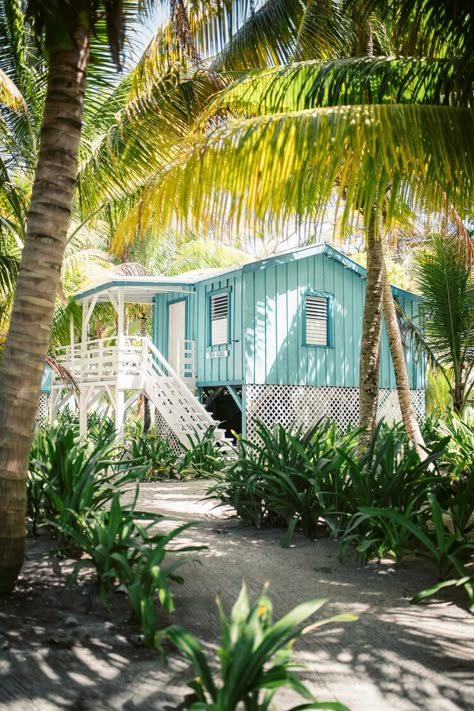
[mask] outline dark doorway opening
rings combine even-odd
[[[202,388],[202,401],[215,420],[221,423],[222,427],[226,429],[227,436],[232,437],[233,433],[242,434],[242,413],[240,409],[226,386],[214,387]],[[240,399],[242,394],[242,386],[233,386]]]

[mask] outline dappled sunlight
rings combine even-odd
[[[301,674],[318,699],[336,699],[355,709],[411,711],[423,708],[455,709],[466,707],[466,700],[474,697],[471,679],[472,642],[474,635],[473,618],[466,610],[446,603],[418,606],[409,605],[409,601],[416,592],[433,581],[433,571],[428,563],[414,559],[396,567],[390,558],[363,565],[352,553],[341,564],[338,542],[324,537],[312,541],[296,532],[290,548],[281,548],[282,530],[245,527],[234,519],[210,522],[203,510],[196,523],[173,541],[171,547],[183,545],[208,545],[207,549],[195,554],[196,561],[182,567],[185,584],[172,586],[179,620],[201,639],[212,642],[219,638],[219,626],[214,603],[215,593],[219,594],[225,610],[229,611],[245,578],[251,596],[257,596],[266,581],[270,581],[270,593],[276,617],[283,615],[293,606],[305,600],[325,597],[328,601],[317,615],[321,618],[343,613],[351,613],[360,616],[356,622],[336,622],[317,629],[296,642],[295,662],[305,664]],[[164,493],[175,526],[182,519],[184,485],[178,484],[172,488],[179,496],[174,504],[170,485],[156,485],[156,506]],[[279,695],[279,709],[289,708],[298,699],[286,690]]]

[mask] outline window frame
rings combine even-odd
[[[333,322],[334,295],[328,293],[314,290],[306,290],[303,295],[303,346],[313,348],[330,348],[334,347]],[[307,297],[314,297],[326,299],[327,303],[326,339],[326,344],[309,343],[307,340]]]
[[[208,292],[207,297],[207,320],[208,330],[207,345],[208,349],[221,347],[230,345],[231,339],[231,313],[232,303],[231,296],[232,288],[228,286]],[[211,315],[212,309],[212,298],[224,293],[227,293],[227,341],[220,343],[212,343],[212,319]]]

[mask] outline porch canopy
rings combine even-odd
[[[152,303],[155,295],[161,292],[170,292],[193,293],[195,289],[194,285],[204,279],[229,271],[228,269],[216,269],[210,268],[190,271],[174,277],[154,276],[119,276],[89,287],[76,293],[74,298],[83,304],[82,323],[82,342],[87,341],[87,329],[96,303],[112,303],[117,313],[117,336],[124,336],[124,304],[141,304]]]

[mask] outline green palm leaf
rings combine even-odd
[[[423,59],[384,57],[366,57],[362,58],[348,58],[330,62],[307,61],[249,73],[222,91],[212,100],[201,121],[204,122],[215,114],[224,110],[241,113],[247,116],[306,110],[311,108],[342,105],[367,104],[427,104],[471,107],[472,101],[472,87],[474,79],[474,63],[469,64],[443,59]]]
[[[199,228],[226,219],[235,227],[266,220],[281,225],[291,216],[304,219],[320,216],[336,188],[340,199],[344,199],[344,219],[347,225],[355,209],[369,211],[374,204],[386,210],[388,222],[402,200],[418,210],[426,205],[442,206],[446,198],[456,205],[471,204],[473,195],[474,157],[474,113],[465,108],[402,105],[377,105],[313,109],[230,122],[201,139],[182,157],[160,174],[143,199],[142,206],[157,224],[170,225],[176,217]],[[388,185],[391,187],[388,202],[385,198]]]

